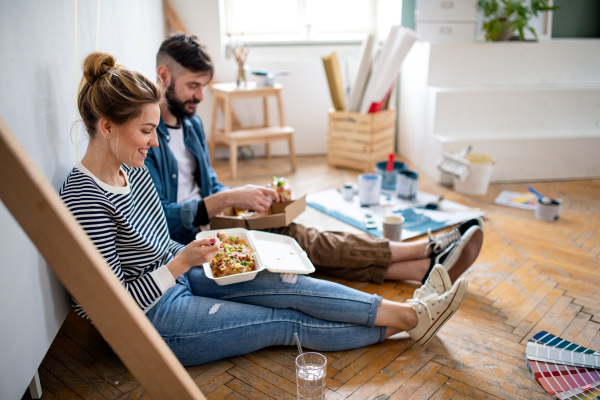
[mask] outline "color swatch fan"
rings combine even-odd
[[[572,399],[600,399],[600,353],[594,351],[567,341],[546,332],[542,331],[537,334],[527,343],[526,352],[526,359],[528,367],[534,377],[548,393],[561,400]]]

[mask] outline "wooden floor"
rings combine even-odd
[[[524,359],[525,343],[534,333],[544,330],[600,352],[600,180],[535,183],[541,193],[564,200],[561,219],[555,223],[540,222],[533,218],[533,212],[495,205],[492,201],[502,189],[525,192],[525,183],[492,185],[486,196],[475,198],[463,197],[422,177],[420,189],[487,211],[484,247],[476,264],[467,271],[469,282],[468,293],[459,310],[426,349],[415,346],[411,339],[389,339],[380,344],[354,350],[328,353],[327,399],[550,399],[528,372]],[[144,391],[90,324],[70,313],[39,369],[44,399],[149,399]],[[294,399],[296,392],[294,366],[296,349],[292,347],[272,347],[250,354],[186,368],[208,399]],[[226,162],[218,162],[215,169],[224,182],[235,186],[248,183],[267,184],[273,174],[288,176],[297,195],[340,186],[345,180],[356,180],[356,172],[328,168],[324,157],[299,157],[299,171],[292,175],[287,159],[240,161],[241,179],[229,182]],[[343,282],[352,287],[398,301],[412,297],[416,284],[388,282],[383,285]],[[324,229],[353,229],[308,207],[298,222]]]

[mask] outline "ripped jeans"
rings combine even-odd
[[[281,345],[294,345],[294,331],[299,334],[303,347],[319,351],[336,351],[360,347],[384,341],[386,328],[373,326],[382,297],[369,294],[332,282],[300,275],[291,277],[266,271],[259,272],[254,280],[220,287],[213,280],[206,278],[202,268],[193,268],[178,279],[176,285],[168,290],[146,315],[184,366],[194,365],[252,352],[268,346]]]

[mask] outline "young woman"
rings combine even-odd
[[[290,283],[278,274],[262,271],[251,281],[222,287],[204,276],[203,269],[195,267],[211,260],[219,250],[219,239],[196,240],[185,246],[171,240],[158,196],[144,162],[148,149],[158,145],[156,131],[160,116],[161,89],[142,75],[117,65],[111,54],[94,52],[85,59],[78,100],[80,113],[90,137],[88,148],[81,162],[70,172],[59,194],[124,286],[184,365],[192,365],[250,352],[272,345],[293,345],[296,331],[307,348],[324,351],[354,348],[376,343],[403,330],[421,344],[426,344],[458,307],[466,291],[467,281],[459,278],[452,287],[444,267],[436,267],[416,298],[406,303],[393,302],[331,282],[302,276]],[[73,298],[73,307],[79,315],[86,317],[85,312]]]

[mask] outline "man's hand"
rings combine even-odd
[[[279,195],[275,190],[269,188],[253,185],[248,185],[240,187],[222,191],[212,195],[204,199],[204,203],[206,207],[209,219],[211,219],[229,207],[236,207],[239,209],[248,209],[262,213],[267,211],[270,207],[273,201],[278,202],[282,201]]]
[[[278,202],[281,200],[279,195],[275,190],[265,187],[253,185],[246,185],[241,187],[232,189],[227,192],[230,197],[230,205],[242,209],[247,209],[256,211],[260,213],[266,212],[270,207],[273,201]]]

